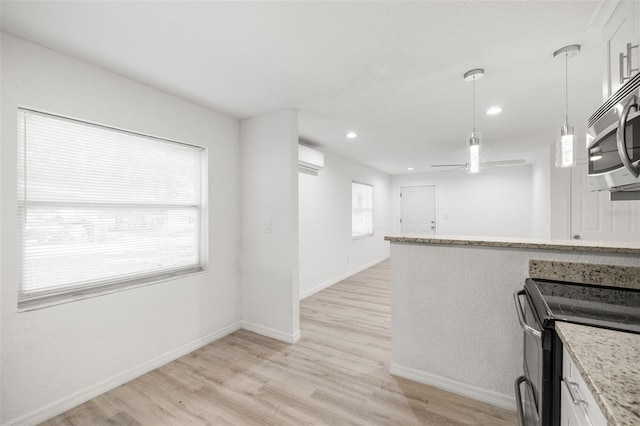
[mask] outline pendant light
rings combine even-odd
[[[554,52],[554,59],[564,56],[565,60],[565,120],[563,125],[559,131],[559,136],[556,143],[556,167],[569,167],[576,164],[575,157],[575,136],[574,127],[569,125],[568,116],[568,58],[576,55],[580,50],[580,45],[568,45]]]
[[[480,168],[480,158],[479,154],[480,142],[480,133],[476,132],[475,125],[475,81],[483,77],[484,75],[484,69],[474,69],[464,73],[464,81],[472,81],[473,85],[473,132],[468,136],[469,146],[469,160],[467,166],[468,173],[478,173]]]

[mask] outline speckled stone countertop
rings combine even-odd
[[[561,322],[556,322],[556,330],[561,339],[599,405],[610,425],[629,426],[635,426],[640,425],[640,334],[636,334]]]
[[[566,251],[612,253],[620,253],[640,255],[640,243],[614,242],[604,242],[581,240],[553,240],[531,239],[500,238],[484,237],[459,237],[461,236],[447,237],[442,236],[434,237],[386,236],[384,239],[393,243],[401,243],[435,245],[485,246],[490,247],[496,247]]]
[[[577,283],[607,286],[627,288],[640,290],[640,266],[627,266],[595,264],[590,264],[571,262],[537,260],[529,259],[529,277]]]

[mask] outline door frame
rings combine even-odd
[[[438,184],[416,184],[412,185],[399,185],[398,202],[398,224],[397,222],[398,230],[398,235],[402,236],[402,222],[401,224],[402,216],[402,196],[401,196],[403,188],[420,187],[430,186],[434,187],[434,216],[436,219],[436,226],[435,235],[439,234],[438,233],[438,196]]]

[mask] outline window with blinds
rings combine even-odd
[[[356,182],[352,182],[352,238],[358,238],[373,235],[373,186]]]
[[[19,109],[18,190],[20,249],[20,280],[18,302],[20,308],[27,308],[115,290],[127,286],[144,284],[203,270],[206,241],[203,234],[203,227],[206,186],[206,156],[203,148],[33,111]]]

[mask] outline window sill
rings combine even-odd
[[[370,234],[360,235],[356,236],[352,236],[352,240],[359,240],[369,238],[374,236],[374,233],[372,233]]]
[[[89,288],[70,290],[57,294],[53,294],[30,297],[18,301],[18,313],[26,312],[96,297],[158,284],[165,282],[202,274],[208,272],[206,269],[201,268],[193,269],[181,273],[171,273],[143,279],[105,285]]]

